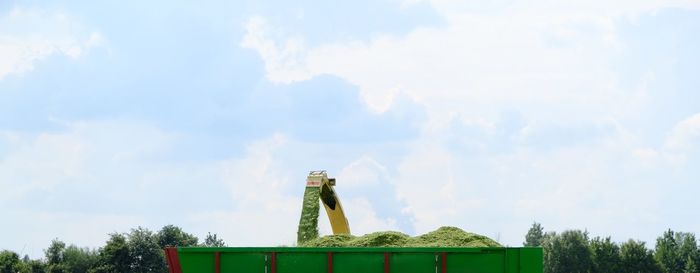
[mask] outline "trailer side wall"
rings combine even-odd
[[[265,248],[196,248],[174,248],[166,249],[170,273],[344,273],[542,273],[542,248],[303,248],[287,247]]]

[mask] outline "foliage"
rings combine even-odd
[[[88,248],[81,248],[74,245],[69,245],[67,248],[65,243],[57,239],[54,239],[45,251],[46,261],[47,262],[45,266],[40,262],[36,261],[35,262],[25,261],[27,272],[38,272],[59,273],[67,272],[74,273],[88,273],[97,265],[99,256],[98,251],[92,250]]]
[[[544,273],[588,273],[592,268],[591,252],[588,245],[588,234],[579,230],[568,230],[558,235],[554,234],[548,237],[543,243],[544,261]]]
[[[667,273],[682,273],[693,269],[700,260],[700,253],[698,250],[697,242],[694,233],[676,232],[670,230],[665,231],[662,236],[657,238],[657,242],[655,252],[655,257],[661,266],[662,272]]]
[[[26,271],[22,271],[24,272],[39,273],[43,273],[47,272],[46,264],[43,261],[39,260],[31,260],[27,259],[25,262],[24,260]]]
[[[644,242],[636,241],[631,239],[620,246],[620,273],[658,273],[662,271],[655,259],[652,251],[647,249]]]
[[[157,236],[147,229],[140,227],[131,230],[128,236],[128,241],[127,243],[130,255],[130,272],[137,273],[166,272],[167,268],[165,263],[163,251],[157,241]]]
[[[544,232],[543,228],[540,223],[534,222],[532,226],[528,231],[525,237],[525,241],[523,244],[524,246],[531,247],[541,246],[545,236],[544,237]]]
[[[699,269],[694,259],[689,259],[684,270],[684,273],[695,273],[699,272]]]
[[[110,238],[104,247],[100,249],[99,257],[97,266],[93,271],[96,273],[114,273],[129,272],[131,263],[131,255],[129,251],[129,248],[126,237],[122,234],[114,233],[110,234]]]
[[[80,248],[74,245],[71,245],[63,250],[63,266],[67,272],[76,273],[87,273],[90,269],[95,267],[98,261],[98,252],[87,248]]]
[[[4,250],[0,252],[0,273],[46,273],[46,265],[42,261],[38,260],[31,260],[26,254],[23,259],[19,259],[19,255],[13,251]]]
[[[226,246],[225,242],[222,239],[218,238],[216,233],[212,234],[208,232],[206,238],[205,238],[203,246],[210,247],[222,247]]]
[[[676,234],[676,238],[680,243],[679,254],[684,263],[684,273],[700,273],[700,271],[697,266],[700,261],[700,250],[698,250],[697,240],[694,234],[688,233],[678,232]]]
[[[166,225],[157,233],[156,237],[158,245],[161,248],[169,247],[188,246],[196,246],[198,242],[198,238],[193,235],[183,232],[181,228],[173,225]]]
[[[196,246],[199,238],[185,232],[181,228],[171,225],[166,225],[156,234],[147,229],[140,227],[136,228],[125,234],[117,233],[109,234],[109,238],[104,246],[96,250],[79,247],[75,245],[67,245],[59,239],[53,239],[48,247],[44,251],[45,257],[41,260],[32,260],[26,256],[22,260],[17,253],[9,251],[0,251],[0,273],[115,273],[163,273],[167,272],[162,246]],[[214,234],[209,233],[206,242],[213,246],[223,246],[224,242]]]
[[[51,243],[48,249],[45,250],[45,254],[47,262],[47,273],[62,273],[69,272],[66,267],[64,263],[64,257],[65,243],[61,241],[56,238]]]
[[[670,230],[665,231],[661,237],[657,238],[656,246],[655,251],[655,257],[661,266],[662,271],[665,273],[679,273],[682,269],[680,256],[678,252],[679,247],[677,242],[673,231],[669,229]]]
[[[0,251],[0,273],[12,273],[19,272],[22,266],[22,262],[19,258],[18,254],[14,252],[6,250]]]
[[[599,237],[595,237],[590,242],[590,246],[592,257],[592,265],[593,265],[591,273],[615,273],[619,272],[620,258],[620,249],[617,244],[611,241],[610,236],[603,239]]]

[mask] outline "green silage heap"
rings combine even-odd
[[[468,232],[456,227],[442,227],[434,231],[415,237],[411,237],[403,233],[394,231],[376,232],[361,236],[343,235],[332,235],[321,237],[299,244],[299,246],[306,247],[502,247],[499,243],[485,236]]]
[[[485,236],[468,232],[456,227],[442,227],[434,231],[412,238],[412,243],[408,246],[419,247],[502,247],[499,243]]]

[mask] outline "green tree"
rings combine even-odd
[[[92,271],[98,273],[113,273],[130,272],[131,267],[131,256],[129,251],[129,247],[127,243],[127,239],[123,234],[113,233],[110,237],[105,246],[101,248],[99,252],[98,266]]]
[[[644,242],[636,241],[631,239],[620,246],[620,273],[657,273],[661,272],[661,268],[655,259],[652,251],[647,249]]]
[[[130,272],[135,273],[139,273],[166,272],[167,269],[162,248],[158,244],[156,236],[150,230],[140,227],[131,230],[128,235],[128,239],[127,243],[131,259],[130,268]]]
[[[40,260],[30,260],[25,262],[25,266],[27,270],[28,273],[43,273],[47,272],[46,264]]]
[[[47,266],[46,268],[48,273],[64,273],[68,272],[68,271],[64,263],[64,253],[66,245],[61,241],[56,238],[51,243],[48,249],[45,250],[45,254],[47,262]]]
[[[198,242],[198,238],[193,235],[186,233],[179,227],[172,225],[166,225],[156,235],[158,244],[160,248],[182,246],[196,246]]]
[[[540,223],[534,222],[532,226],[528,231],[525,237],[525,242],[522,244],[525,246],[534,247],[538,246],[542,246],[542,243],[544,239],[544,232],[543,228]]]
[[[610,236],[603,239],[599,237],[595,237],[590,241],[590,246],[592,257],[593,267],[591,273],[615,273],[619,272],[620,264],[620,250],[617,244],[611,241]]]
[[[48,264],[59,264],[63,262],[63,252],[65,248],[65,243],[64,243],[56,238],[57,239],[53,239],[48,249],[45,250],[45,254],[47,261]]]
[[[226,246],[225,242],[221,239],[217,237],[217,234],[212,234],[208,232],[208,233],[204,241],[204,242],[203,246],[210,247],[222,247]]]
[[[97,266],[98,258],[98,253],[95,251],[88,248],[80,248],[74,245],[69,245],[63,252],[63,264],[67,272],[76,273],[86,273]]]
[[[14,252],[6,250],[0,251],[0,273],[15,273],[21,271],[22,263],[20,259],[18,254]]]
[[[544,261],[544,273],[588,273],[592,268],[592,263],[591,252],[588,245],[588,237],[587,232],[583,232],[579,230],[568,230],[558,235],[553,233],[545,238],[543,243]]]
[[[675,236],[677,242],[679,242],[679,248],[678,252],[681,259],[683,263],[684,273],[688,272],[691,273],[700,273],[700,272],[697,268],[698,262],[700,262],[700,252],[698,249],[697,241],[695,235],[692,233],[677,232]]]
[[[695,273],[699,272],[699,269],[697,265],[696,264],[694,259],[690,259],[690,256],[687,262],[684,271],[684,273]]]
[[[669,230],[665,231],[662,236],[657,238],[655,250],[655,257],[661,266],[664,273],[683,273],[687,268],[687,264],[691,259],[695,265],[700,257],[700,255],[694,233],[676,232]]]

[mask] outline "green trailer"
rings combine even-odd
[[[296,247],[231,247],[219,248],[197,247],[182,247],[178,248],[167,248],[165,251],[170,273],[542,273],[542,249],[526,247],[512,248],[392,248],[318,248]]]

